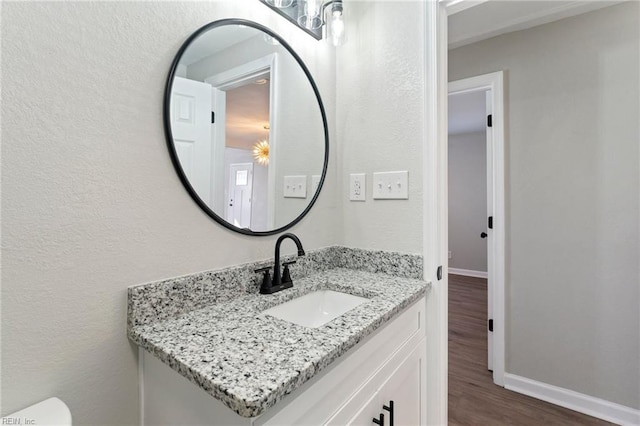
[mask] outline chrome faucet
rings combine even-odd
[[[261,268],[254,271],[257,272],[264,272],[263,281],[262,285],[260,289],[260,293],[265,294],[271,294],[292,287],[293,283],[290,275],[289,266],[297,261],[284,262],[282,275],[280,269],[280,247],[283,241],[288,238],[294,241],[297,247],[298,252],[298,256],[304,256],[305,254],[302,244],[297,236],[291,233],[285,233],[277,239],[275,247],[274,272],[272,281],[269,272],[270,267]]]

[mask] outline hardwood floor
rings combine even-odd
[[[610,425],[610,423],[520,394],[505,389],[492,383],[491,372],[487,370],[486,302],[487,298],[486,279],[449,275],[449,398],[448,413],[450,426],[488,425]]]

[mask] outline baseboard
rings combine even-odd
[[[488,278],[488,272],[470,270],[454,268],[449,267],[448,269],[448,273],[451,274],[466,276],[470,277],[483,278]]]
[[[640,425],[640,410],[635,409],[598,398],[523,377],[511,374],[504,374],[504,380],[505,388],[526,395],[542,400],[579,412],[611,422],[622,425]]]

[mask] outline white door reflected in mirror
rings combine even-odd
[[[211,133],[208,119],[211,109],[211,98],[210,94],[211,88],[208,84],[177,77],[174,81],[174,88],[172,94],[171,119],[175,149],[185,174],[198,194],[202,194],[202,198],[205,203],[210,204],[211,178]]]
[[[226,220],[235,226],[241,228],[251,228],[252,210],[253,172],[253,163],[243,163],[241,164],[230,164],[229,171],[228,207],[227,211]]]

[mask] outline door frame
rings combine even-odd
[[[505,162],[504,129],[505,120],[504,109],[504,71],[499,71],[454,81],[448,83],[448,95],[484,91],[489,91],[488,101],[492,115],[491,140],[487,139],[487,163],[492,165],[489,176],[490,185],[487,203],[493,216],[493,228],[488,230],[490,237],[488,243],[488,280],[492,283],[488,296],[488,303],[493,309],[493,348],[488,349],[493,352],[493,380],[496,385],[504,386],[505,361],[505,233]]]
[[[448,278],[446,273],[448,266],[448,235],[447,123],[447,64],[448,60],[447,39],[447,12],[445,3],[436,0],[426,0],[424,4],[423,23],[425,49],[423,71],[424,90],[423,171],[422,182],[424,190],[423,203],[423,279],[432,283],[426,302],[426,315],[425,322],[427,334],[426,363],[426,418],[428,425],[446,425],[448,416]]]
[[[275,114],[279,109],[279,105],[278,88],[279,84],[277,76],[278,70],[278,53],[272,53],[262,57],[214,75],[205,79],[205,82],[218,89],[225,90],[240,86],[245,82],[254,78],[266,72],[270,72],[270,79],[269,83],[270,93],[269,134],[269,151],[268,188],[275,195],[276,182],[277,122],[274,118]],[[275,196],[269,196],[267,204],[267,222],[269,229],[275,228]],[[222,152],[222,158],[224,164],[224,152]],[[220,151],[218,150],[218,156],[220,156]]]

